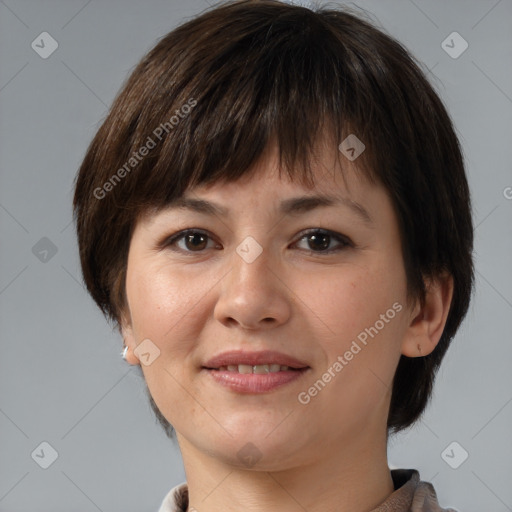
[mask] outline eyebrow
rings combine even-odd
[[[361,219],[365,223],[372,227],[373,221],[367,210],[360,204],[353,200],[343,197],[319,194],[315,195],[290,198],[282,201],[279,207],[279,213],[287,216],[304,214],[320,207],[326,207],[340,205],[347,207]],[[167,207],[170,209],[187,209],[199,213],[224,217],[229,216],[230,210],[218,204],[203,199],[199,199],[188,197],[180,197],[171,202]]]

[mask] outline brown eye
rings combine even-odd
[[[308,246],[305,250],[315,253],[322,254],[328,254],[339,251],[352,244],[351,243],[348,238],[342,235],[325,230],[319,229],[311,230],[302,235],[299,241],[305,240]],[[333,241],[333,240],[337,242],[338,247],[329,249],[329,247]]]
[[[191,233],[184,235],[184,239],[186,247],[192,250],[200,250],[205,248],[206,244],[207,235],[200,233]]]
[[[330,235],[324,234],[323,233],[318,235],[312,234],[307,236],[308,242],[311,248],[315,250],[325,251],[329,247],[331,239]]]
[[[200,252],[207,248],[208,240],[211,238],[208,234],[202,231],[193,229],[187,229],[189,230],[182,231],[174,235],[164,243],[165,247],[170,247],[174,250],[185,252]],[[182,242],[181,247],[177,242]],[[173,249],[175,245],[178,249]]]

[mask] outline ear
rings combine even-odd
[[[411,320],[402,342],[402,354],[408,357],[421,357],[430,354],[436,347],[440,339],[444,329],[450,308],[453,295],[453,277],[447,273],[443,273],[435,278],[426,282],[426,294],[425,303],[423,308],[418,300],[411,314]]]
[[[126,314],[122,312],[120,323],[120,331],[122,336],[124,340],[124,344],[127,348],[125,359],[129,364],[134,365],[140,365],[140,361],[134,353],[134,351],[137,345],[132,326],[130,318],[126,316]]]

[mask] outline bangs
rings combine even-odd
[[[376,56],[372,53],[375,37],[366,41],[364,31],[356,33],[361,44],[354,49],[354,34],[350,34],[351,48],[347,48],[326,21],[308,9],[296,9],[291,13],[286,5],[281,15],[273,18],[256,15],[259,5],[255,3],[255,21],[246,16],[242,22],[236,18],[236,9],[230,8],[230,19],[217,24],[210,18],[208,27],[201,27],[200,19],[189,22],[164,38],[141,63],[126,88],[137,100],[138,110],[125,113],[119,124],[126,127],[124,135],[125,161],[129,163],[144,146],[151,147],[145,157],[136,163],[121,185],[124,207],[141,210],[163,208],[195,185],[236,180],[251,171],[270,143],[277,144],[279,169],[285,168],[291,180],[298,180],[310,188],[314,184],[312,166],[316,149],[328,147],[339,161],[341,168],[349,162],[337,148],[352,133],[364,144],[365,149],[353,164],[370,182],[379,178],[379,162],[389,165],[392,154],[388,139],[380,134],[392,131],[388,125],[391,117],[384,107],[391,93],[398,97],[399,91],[384,91],[378,86],[377,73],[386,73],[386,65],[375,66]],[[222,18],[222,8],[215,14]],[[208,51],[214,45],[215,53]]]

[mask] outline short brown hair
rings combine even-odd
[[[243,0],[226,2],[181,25],[160,40],[138,64],[116,98],[107,117],[91,143],[78,173],[73,204],[84,280],[90,294],[106,316],[118,324],[127,302],[124,287],[129,244],[138,215],[164,207],[195,185],[235,180],[250,171],[270,142],[276,141],[280,160],[291,177],[307,181],[311,178],[310,158],[325,126],[339,144],[351,132],[364,142],[366,149],[357,160],[357,167],[368,179],[382,183],[389,194],[398,218],[409,294],[424,301],[425,279],[447,271],[454,277],[454,295],[441,341],[430,355],[417,358],[401,357],[394,379],[388,422],[389,433],[406,428],[420,417],[430,398],[437,369],[468,308],[474,280],[472,255],[473,237],[470,198],[461,148],[447,111],[417,62],[400,43],[349,9],[307,8],[270,0],[259,1]],[[150,397],[153,408],[168,435],[173,431]]]

